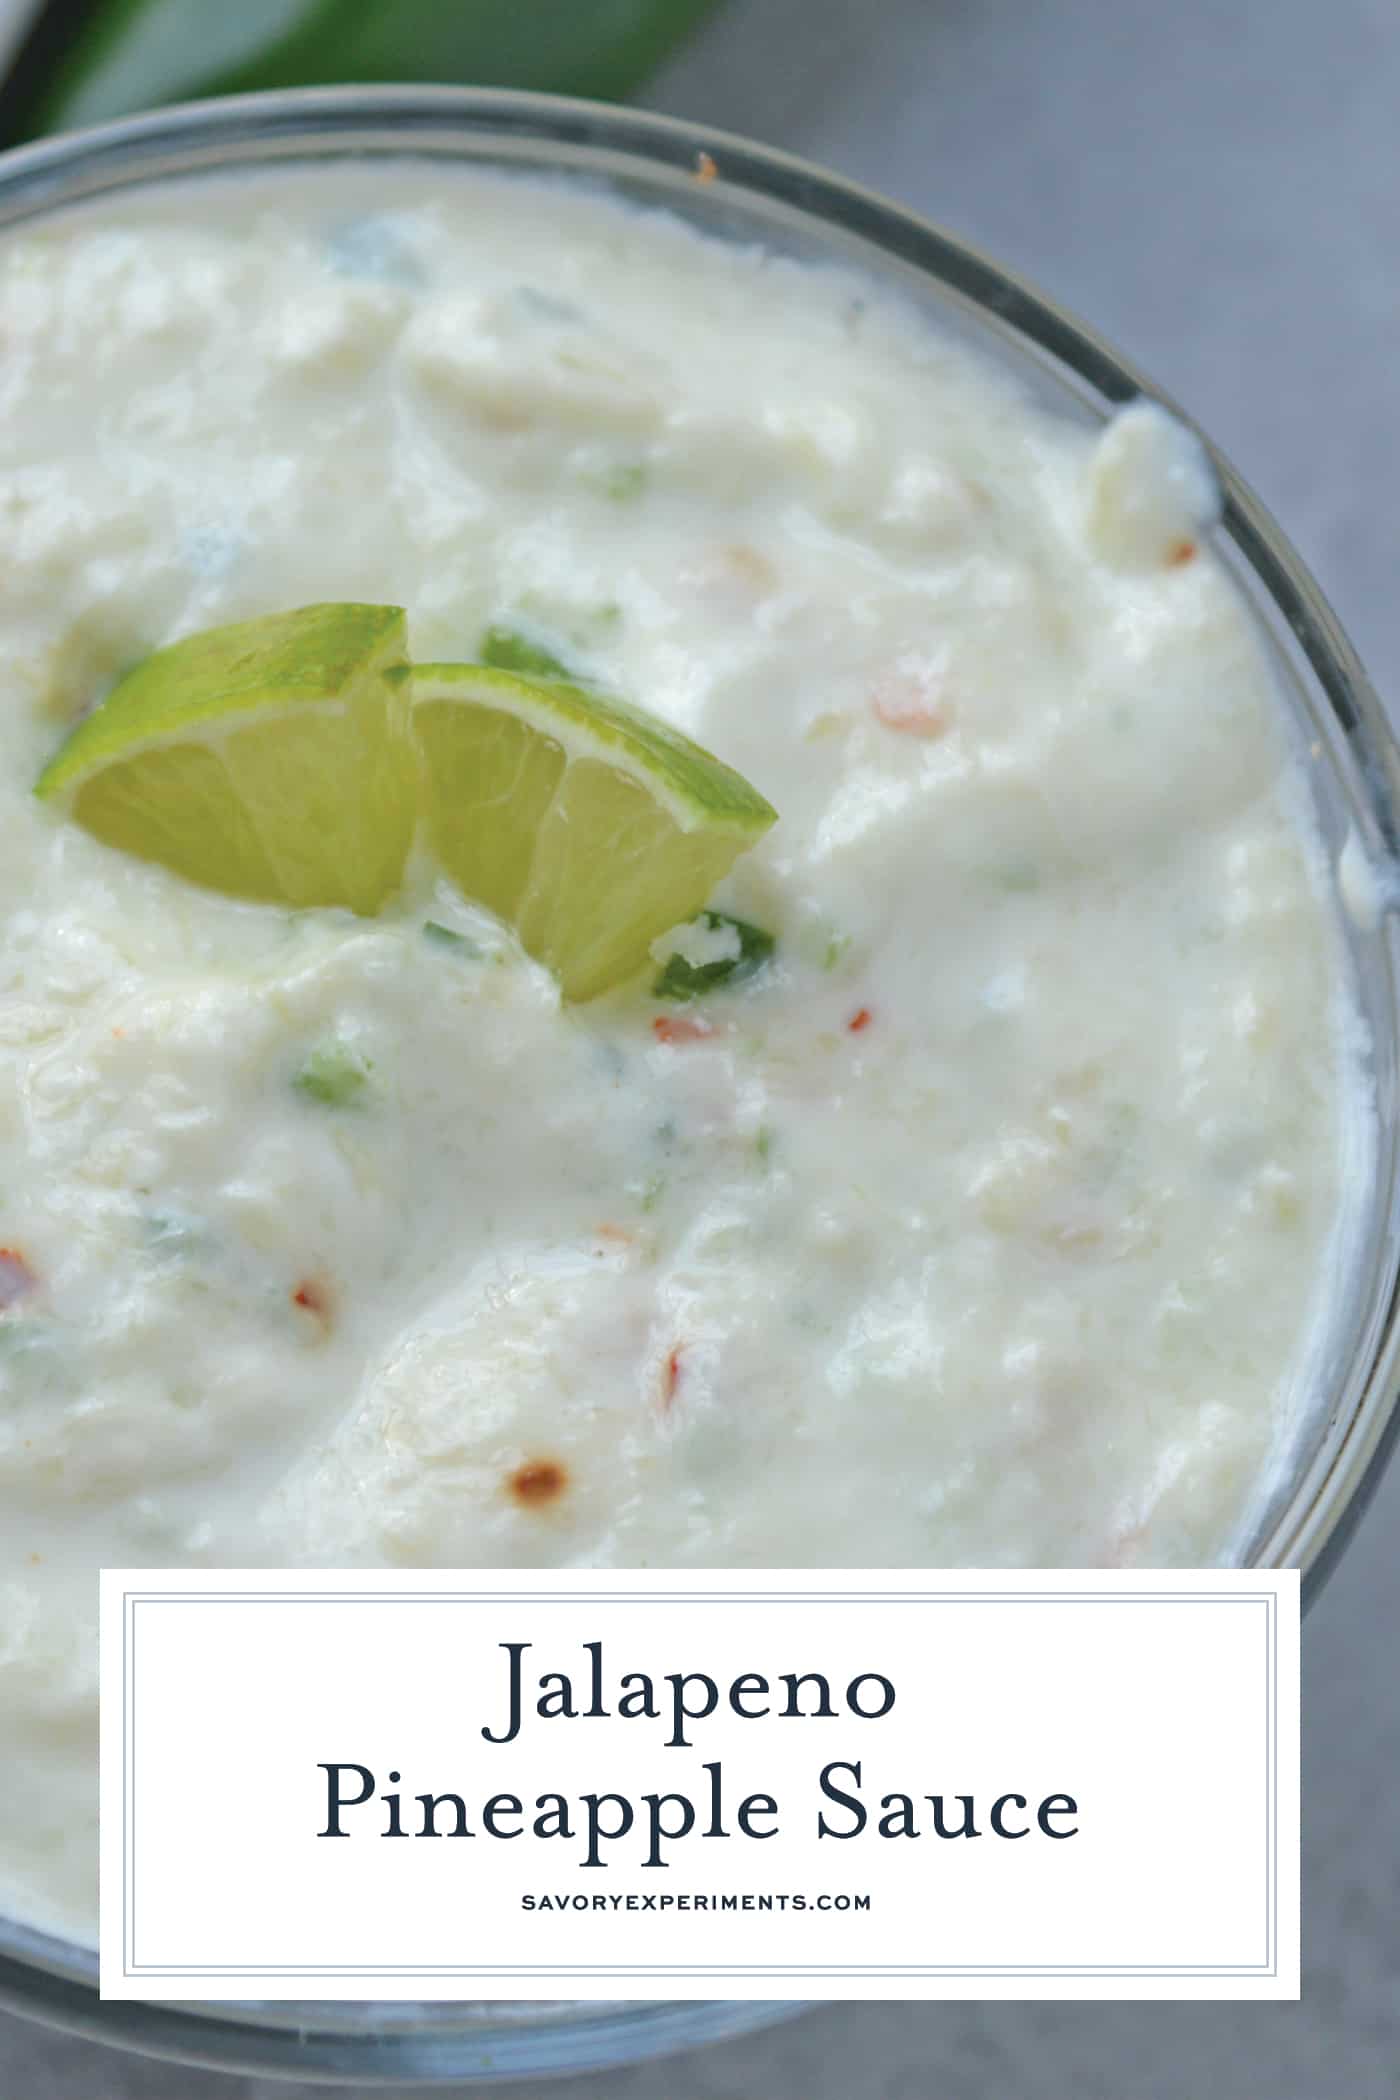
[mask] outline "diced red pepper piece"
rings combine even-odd
[[[0,1313],[7,1311],[34,1293],[38,1287],[38,1279],[21,1253],[14,1248],[0,1248]]]
[[[940,738],[949,732],[954,722],[954,711],[951,703],[941,690],[939,682],[928,676],[894,673],[877,685],[871,696],[872,711],[882,726],[896,733],[928,740]]]
[[[657,1041],[667,1045],[678,1045],[702,1040],[716,1033],[713,1025],[703,1020],[680,1016],[661,1015],[653,1020],[653,1031]]]
[[[327,1332],[333,1323],[335,1307],[333,1294],[329,1285],[322,1278],[308,1277],[301,1281],[291,1294],[292,1301],[296,1306],[310,1314]]]
[[[568,1470],[557,1460],[546,1458],[528,1460],[515,1469],[506,1481],[509,1491],[517,1502],[528,1508],[541,1508],[555,1501],[565,1490],[568,1484]]]

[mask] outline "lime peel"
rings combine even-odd
[[[411,683],[413,731],[421,753],[430,845],[458,886],[513,925],[526,950],[553,969],[568,999],[590,999],[646,965],[654,938],[696,914],[738,855],[768,831],[777,813],[745,779],[674,729],[617,698],[554,681],[539,683],[475,664],[427,664],[393,676]]]
[[[227,894],[301,906],[341,906],[372,915],[399,885],[416,821],[416,786],[403,689],[385,675],[405,659],[406,621],[400,608],[355,604],[322,604],[203,632],[154,653],[124,677],[100,706],[77,726],[40,776],[35,794],[66,805],[75,820],[105,842]]]
[[[777,812],[744,777],[666,723],[618,697],[556,679],[538,680],[476,664],[429,663],[392,670],[389,681],[411,684],[415,725],[420,707],[436,701],[506,712],[562,747],[568,763],[601,759],[636,782],[665,807],[681,831],[730,829],[751,844],[777,820]]]

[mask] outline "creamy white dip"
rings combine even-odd
[[[71,217],[0,245],[0,677],[8,727],[0,776],[0,1297],[0,1907],[85,1936],[94,1930],[95,1570],[101,1564],[1192,1564],[1234,1552],[1307,1399],[1324,1272],[1346,1228],[1339,1161],[1365,1124],[1339,953],[1277,700],[1246,614],[1207,545],[1215,495],[1204,457],[1156,409],[1132,409],[1101,437],[1043,417],[1004,377],[855,281],[725,246],[579,191],[403,171],[284,174]],[[769,968],[688,1008],[639,987],[573,1011],[505,934],[422,868],[379,921],[231,903],[106,849],[32,799],[31,783],[68,725],[134,658],[197,627],[335,597],[403,603],[418,656],[471,658],[488,623],[512,622],[707,744],[777,804],[782,821],[716,899],[777,937]],[[344,1055],[363,1081],[338,1103],[297,1079]],[[732,935],[696,928],[678,940],[694,964],[724,958]]]

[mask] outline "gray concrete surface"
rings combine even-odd
[[[816,0],[737,0],[653,88],[655,106],[758,136],[825,161],[929,212],[1060,294],[1186,401],[1281,517],[1321,577],[1383,689],[1400,697],[1400,596],[1395,521],[1400,445],[1400,10],[1393,0]],[[574,2100],[1176,2100],[1384,2100],[1400,2088],[1400,1804],[1392,1787],[1400,1741],[1395,1619],[1400,1605],[1400,1470],[1395,1471],[1305,1631],[1304,1999],[1299,2007],[903,2006],[824,2009],[768,2036],[568,2088]],[[140,2063],[0,2019],[0,2100],[271,2100],[312,2089],[199,2075]]]

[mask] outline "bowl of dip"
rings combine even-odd
[[[645,114],[524,95],[407,89],[260,96],[165,112],[23,150],[0,164],[0,575],[6,624],[4,1123],[0,1130],[0,1479],[7,1602],[0,1666],[0,1999],[111,2042],[233,2070],[396,2083],[595,2069],[753,2028],[781,2006],[100,2005],[95,1960],[95,1569],[146,1565],[1298,1565],[1312,1593],[1360,1511],[1395,1432],[1397,970],[1391,903],[1399,761],[1379,703],[1315,583],[1251,493],[1173,405],[1087,330],[975,252],[899,209],[785,156]],[[421,865],[377,920],[238,903],[110,850],[34,801],[32,783],[62,736],[134,660],[194,630],[330,598],[403,604],[418,657],[469,659],[502,626],[664,717],[746,773],[781,815],[695,924],[658,948],[658,975],[572,1009],[499,926]],[[762,928],[772,953],[687,1001],[664,996],[668,957],[695,976],[734,959],[731,919]],[[354,1090],[306,1084],[333,1056]]]

